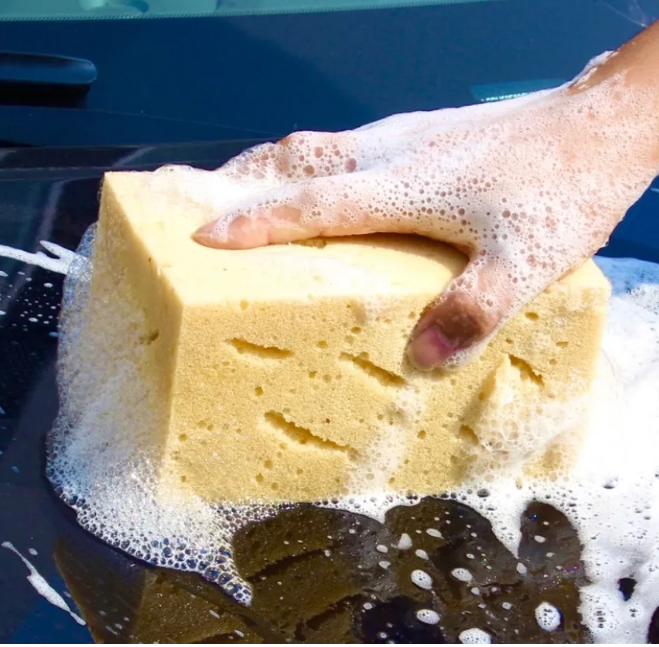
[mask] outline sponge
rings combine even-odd
[[[271,502],[327,500],[345,495],[390,492],[438,493],[464,483],[475,472],[486,477],[501,470],[554,475],[565,471],[588,421],[588,396],[596,369],[610,285],[592,261],[550,287],[498,333],[481,357],[457,372],[418,372],[406,362],[405,347],[421,313],[465,266],[466,258],[443,244],[416,237],[381,235],[324,240],[240,251],[215,250],[196,245],[189,236],[198,224],[183,203],[154,190],[150,173],[108,173],[104,182],[88,308],[91,315],[78,343],[88,361],[106,361],[105,370],[95,372],[121,390],[126,407],[113,413],[114,439],[134,452],[143,449],[155,457],[160,496],[194,494],[209,502]],[[93,403],[96,385],[89,382],[76,384],[76,401]],[[148,387],[138,399],[134,397],[136,380]]]

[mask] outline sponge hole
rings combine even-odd
[[[423,440],[424,439],[426,438],[427,434],[425,430],[420,430],[417,435],[418,438]]]
[[[473,446],[478,445],[478,438],[474,430],[470,426],[466,425],[462,425],[459,430],[459,436],[461,440],[465,443]]]
[[[240,307],[243,311],[247,309],[249,306],[250,305],[248,301],[244,300],[243,299],[240,303]]]
[[[256,482],[260,484],[264,482],[264,476],[260,473],[258,474],[257,474],[255,478]]]
[[[185,440],[186,442],[188,438],[187,434],[180,434],[179,437],[179,441],[184,442]]]
[[[326,349],[328,346],[327,342],[323,340],[322,340],[317,343],[317,348],[322,349]]]
[[[258,386],[255,389],[255,395],[259,397],[263,395],[264,391],[262,387]]]
[[[560,342],[556,342],[556,346],[560,348],[567,348],[569,344],[567,341],[558,341]]]
[[[533,321],[537,321],[540,318],[538,314],[534,312],[526,312],[525,314],[526,318]]]

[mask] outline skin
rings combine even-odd
[[[549,284],[581,265],[606,243],[612,231],[659,172],[659,23],[655,23],[616,51],[591,62],[573,81],[559,88],[496,104],[398,115],[349,132],[297,132],[276,143],[248,150],[214,172],[225,181],[249,182],[256,188],[251,198],[193,233],[199,244],[226,249],[244,249],[320,236],[342,236],[380,232],[424,235],[451,244],[471,259],[466,268],[422,315],[409,342],[408,357],[420,369],[457,367],[475,357],[502,325]]]

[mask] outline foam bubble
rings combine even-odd
[[[459,639],[462,644],[489,644],[492,642],[491,637],[488,633],[478,628],[472,628],[462,631],[459,635]]]
[[[432,588],[433,581],[430,575],[423,570],[417,569],[412,572],[410,577],[412,582],[417,586],[425,590],[431,590]]]
[[[538,624],[544,631],[551,632],[555,631],[560,627],[561,619],[561,612],[554,606],[547,602],[543,602],[535,609],[535,617]]]
[[[438,613],[432,610],[426,609],[422,609],[417,611],[415,615],[417,619],[425,624],[434,625],[439,623],[440,617]]]
[[[467,569],[461,568],[456,568],[451,571],[451,575],[456,579],[462,582],[468,583],[472,581],[473,577],[471,573]]]

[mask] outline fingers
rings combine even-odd
[[[354,133],[350,131],[335,133],[306,131],[293,133],[276,143],[263,144],[245,151],[218,169],[217,173],[243,179],[274,181],[279,184],[312,178],[349,173],[362,169],[363,165]]]
[[[513,304],[512,287],[503,282],[501,275],[489,261],[479,259],[471,262],[462,275],[453,280],[439,300],[422,318],[413,334],[408,350],[409,360],[419,369],[428,370],[438,367],[451,368],[464,363],[492,336],[499,326],[509,315]]]
[[[376,189],[386,180],[376,170],[348,175],[323,177],[308,181],[289,184],[261,193],[254,202],[244,202],[221,218],[201,227],[192,235],[195,241],[206,246],[227,249],[248,249],[270,244],[291,242],[321,236],[341,236],[392,231],[404,231],[407,225],[382,216]]]

